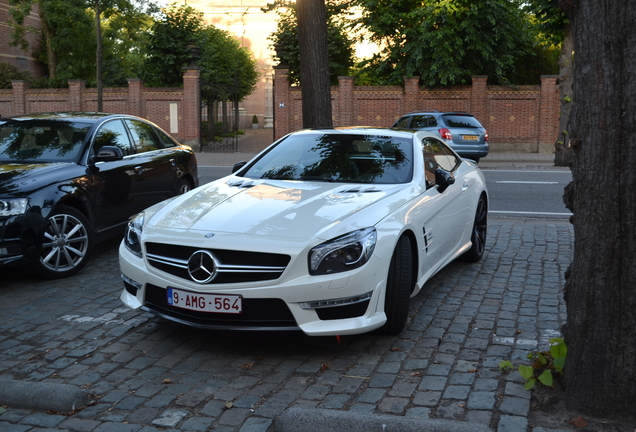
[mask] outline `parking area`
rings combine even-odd
[[[567,220],[504,218],[490,217],[486,254],[480,263],[455,262],[445,268],[412,300],[407,329],[397,337],[372,334],[342,337],[311,338],[299,333],[245,333],[205,331],[162,320],[146,312],[127,310],[118,299],[122,286],[118,270],[117,240],[98,245],[93,258],[81,273],[69,279],[46,281],[32,276],[28,270],[0,269],[0,379],[74,385],[90,395],[90,405],[70,413],[38,411],[9,406],[0,416],[0,431],[25,431],[47,429],[78,431],[151,431],[158,430],[244,432],[274,431],[277,417],[292,407],[319,408],[343,412],[396,416],[418,420],[445,419],[487,426],[494,431],[550,431],[531,406],[530,392],[525,391],[517,373],[500,373],[498,366],[501,360],[523,361],[529,352],[547,348],[547,339],[557,336],[566,315],[561,291],[573,249],[573,229]]]

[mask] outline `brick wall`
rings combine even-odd
[[[441,89],[419,89],[419,77],[405,78],[404,89],[400,86],[354,86],[352,77],[340,77],[338,86],[331,89],[334,126],[366,126],[389,127],[403,114],[417,110],[466,111],[476,116],[489,132],[491,151],[553,152],[558,130],[559,95],[555,76],[542,76],[541,85],[512,87],[488,86],[486,76],[474,76],[470,86],[454,86]],[[292,131],[302,129],[301,88],[288,86],[286,69],[276,69],[274,98],[275,138],[279,138]]]
[[[155,123],[182,143],[197,147],[199,142],[200,116],[200,101],[199,84],[200,70],[194,68],[184,70],[184,88],[146,88],[141,79],[130,79],[128,87],[103,89],[103,112],[137,115]],[[97,111],[97,88],[86,88],[84,80],[69,80],[69,89],[31,89],[25,81],[12,81],[12,89],[0,90],[0,115],[4,116],[57,111]]]

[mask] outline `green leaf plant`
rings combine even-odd
[[[530,365],[518,365],[518,372],[526,381],[524,387],[527,391],[533,388],[537,380],[542,384],[546,386],[552,387],[554,379],[553,372],[563,374],[567,352],[567,346],[562,338],[551,338],[549,341],[550,347],[548,351],[529,353],[527,358],[533,361]],[[504,371],[514,369],[514,365],[508,360],[504,360],[499,363],[499,369]]]

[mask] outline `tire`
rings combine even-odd
[[[177,188],[177,195],[181,195],[186,193],[193,189],[190,183],[185,179],[181,179],[178,183]]]
[[[181,179],[177,185],[177,195],[182,195],[191,191],[192,190],[192,186],[189,181],[185,179]]]
[[[406,236],[402,236],[398,242],[391,260],[387,283],[385,301],[385,313],[387,317],[386,323],[379,330],[380,333],[390,335],[397,335],[404,329],[407,320],[411,293],[414,286],[412,268],[413,262],[412,257],[411,240]]]
[[[488,214],[487,201],[485,196],[481,195],[478,202],[475,217],[471,238],[472,246],[462,257],[463,260],[469,262],[476,262],[480,260],[484,254],[487,234],[487,218]]]
[[[56,279],[70,276],[78,272],[86,265],[92,252],[93,242],[93,233],[86,217],[76,209],[66,206],[58,206],[49,217],[46,224],[43,241],[36,264],[36,270],[39,275],[48,279]]]

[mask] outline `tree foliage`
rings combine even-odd
[[[401,83],[404,76],[420,76],[426,86],[468,83],[471,75],[488,75],[491,80],[502,83],[508,82],[507,75],[517,60],[532,43],[519,1],[511,0],[353,0],[364,11],[357,24],[370,32],[370,39],[384,48],[364,64],[363,70],[383,83]]]
[[[144,50],[145,57],[142,70],[142,77],[150,86],[180,86],[182,82],[182,69],[193,61],[190,48],[195,45],[199,50],[198,64],[201,68],[202,89],[207,96],[217,100],[227,99],[235,95],[241,100],[253,91],[258,78],[258,72],[256,62],[251,53],[227,32],[210,25],[206,26],[202,20],[202,14],[189,6],[178,6],[174,5],[163,10],[162,18],[156,21]]]
[[[161,19],[157,20],[152,27],[151,34],[143,51],[144,61],[141,76],[150,86],[182,86],[182,68],[191,62],[191,54],[188,47],[196,43],[196,35],[203,30],[202,15],[190,6],[183,6],[179,7],[173,6],[163,10]]]
[[[334,85],[338,83],[338,76],[349,75],[351,69],[354,65],[354,47],[355,41],[349,34],[344,20],[347,16],[346,4],[337,0],[326,0],[327,20],[327,36],[330,82]],[[275,10],[278,15],[276,31],[268,38],[273,49],[279,49],[274,56],[279,63],[289,66],[289,77],[291,84],[300,85],[300,53],[298,39],[298,22],[296,10],[296,3],[282,0],[268,5],[264,12]]]
[[[214,100],[227,100],[231,95],[241,100],[253,92],[259,75],[256,61],[248,49],[240,46],[239,42],[228,33],[213,26],[207,26],[197,34],[196,42],[201,48],[199,63],[202,69],[201,76],[203,94]]]
[[[0,62],[0,89],[12,89],[12,80],[21,80],[30,81],[31,77],[29,73],[20,71],[15,67],[7,63]]]
[[[96,0],[10,0],[11,9],[12,45],[18,45],[24,50],[31,50],[36,58],[48,66],[49,85],[65,84],[68,79],[86,79],[91,85],[96,79],[96,42],[94,6]],[[138,52],[136,48],[152,21],[149,14],[158,9],[152,4],[148,5],[143,1],[121,0],[99,0],[100,5],[105,46],[103,52],[105,68],[104,83],[111,85],[123,83],[133,72],[138,61],[134,60]],[[41,25],[40,29],[26,25],[26,19],[35,7],[38,11]],[[29,46],[27,39],[29,32],[41,35],[42,46]]]

